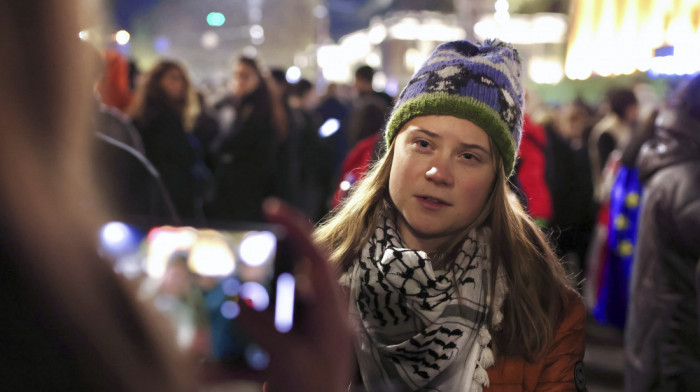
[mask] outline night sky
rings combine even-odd
[[[373,10],[378,10],[387,6],[395,2],[395,0],[327,0],[326,3],[329,9],[331,36],[336,40],[342,36],[353,31],[367,27]],[[131,26],[131,21],[137,16],[163,0],[111,0],[110,9],[118,28],[129,29]],[[269,1],[282,1],[280,0],[266,0]]]

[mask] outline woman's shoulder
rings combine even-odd
[[[578,292],[571,288],[568,287],[563,290],[563,314],[559,328],[557,329],[558,333],[563,330],[566,330],[572,327],[581,326],[582,330],[585,323],[587,312],[582,297]]]

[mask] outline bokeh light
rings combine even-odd
[[[115,35],[115,41],[120,45],[125,45],[129,42],[131,37],[130,33],[125,30],[119,30]]]
[[[218,12],[210,12],[207,16],[207,22],[210,26],[217,27],[221,26],[225,23],[226,19],[224,15],[222,13]]]

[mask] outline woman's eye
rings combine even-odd
[[[418,140],[417,143],[418,146],[422,148],[426,148],[430,146],[430,145],[427,141],[423,140]]]
[[[462,154],[462,157],[468,160],[477,160],[478,158],[474,154],[470,153],[466,153]]]

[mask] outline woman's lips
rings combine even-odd
[[[432,210],[437,210],[445,207],[450,206],[450,204],[440,199],[435,198],[428,196],[422,195],[416,196],[416,197],[421,205],[427,209]]]

